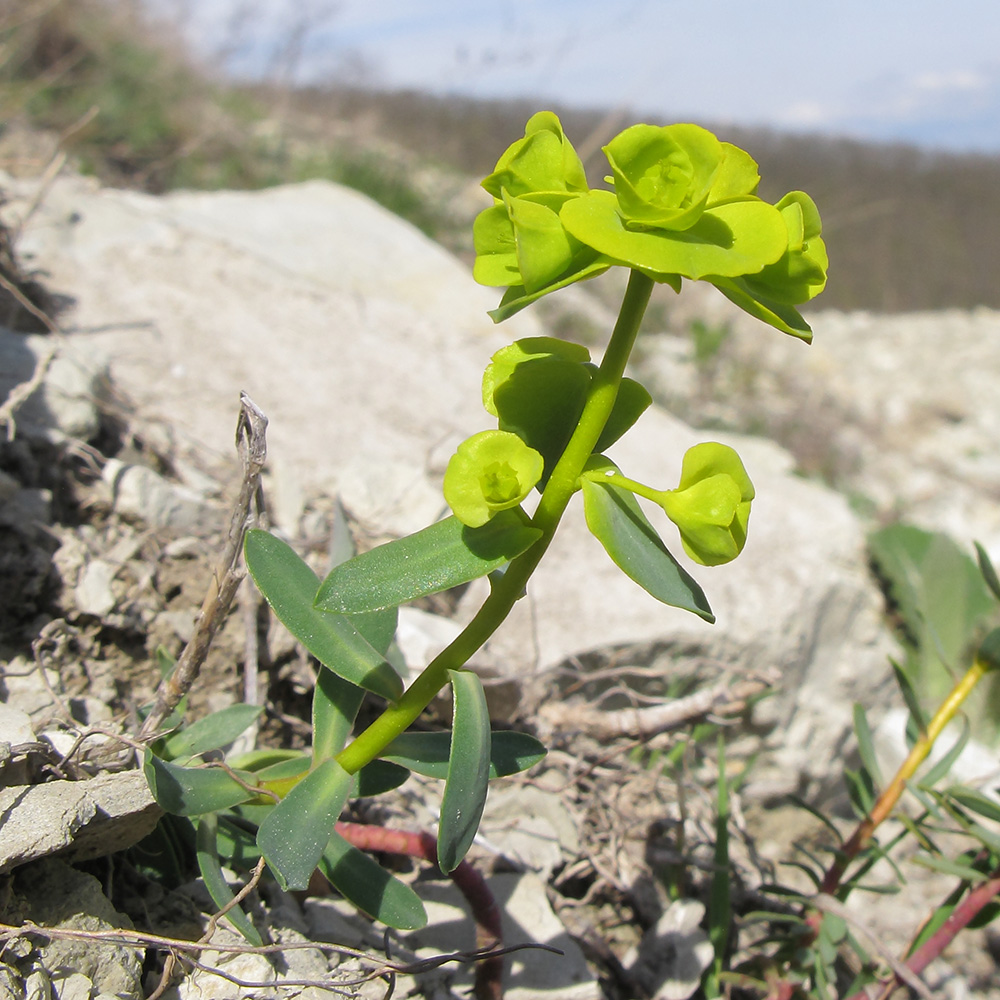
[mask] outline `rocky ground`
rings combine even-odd
[[[77,738],[132,732],[158,681],[157,649],[176,655],[187,641],[217,561],[240,471],[233,440],[241,389],[269,416],[266,490],[272,522],[322,572],[341,507],[360,547],[424,526],[441,512],[440,475],[457,441],[488,424],[479,399],[480,372],[498,346],[544,330],[529,312],[495,329],[484,313],[496,303],[452,256],[358,194],[320,182],[255,193],[146,195],[108,190],[68,173],[48,185],[0,177],[22,267],[38,272],[52,331],[0,330],[0,395],[7,440],[0,443],[0,851],[0,921],[90,931],[116,927],[189,941],[203,935],[212,908],[179,841],[173,871],[148,835],[159,815],[135,770],[85,778],[74,763]],[[737,913],[753,908],[796,840],[816,841],[817,823],[780,801],[790,791],[836,808],[854,701],[888,709],[893,695],[883,597],[867,566],[865,530],[897,515],[1000,550],[1000,471],[992,445],[1000,429],[1000,317],[991,312],[897,317],[817,314],[812,348],[748,325],[725,306],[695,295],[655,303],[636,366],[660,402],[615,449],[615,459],[637,478],[657,482],[704,433],[738,445],[757,488],[750,542],[737,564],[699,574],[720,621],[713,627],[656,605],[610,565],[573,510],[527,598],[478,659],[496,721],[536,731],[552,749],[544,765],[493,791],[475,857],[506,911],[506,943],[552,943],[564,956],[524,950],[510,957],[507,997],[625,997],[664,988],[651,956],[664,953],[671,898],[704,899],[712,866],[714,741],[685,740],[688,728],[642,737],[613,723],[617,708],[673,703],[685,724],[707,715],[682,697],[714,690],[710,715],[728,720],[730,772],[747,771],[733,810],[733,880]],[[247,988],[187,964],[168,997],[322,995],[317,985],[276,985],[337,980],[361,996],[385,994],[385,981],[355,984],[387,953],[382,934],[327,896],[292,897],[265,883],[250,897],[253,916],[273,943],[354,946],[363,956],[287,947],[281,959],[219,951],[198,960],[260,987]],[[264,626],[248,587],[217,638],[190,700],[192,718],[249,698],[267,706],[255,738],[264,746],[307,742],[311,665],[274,623]],[[160,983],[164,949],[147,938],[84,947],[66,934],[50,943],[14,936],[0,960],[0,996],[137,997]],[[429,930],[393,939],[391,953],[408,961],[472,947],[472,931],[455,888],[416,864],[401,869],[430,904]],[[476,610],[476,586],[405,611],[398,638],[409,668],[418,670]],[[990,937],[970,932],[928,978],[938,996],[1000,996]],[[865,902],[859,916],[897,951],[950,879],[924,871],[901,900]],[[599,351],[615,280],[539,312],[550,328],[574,333]],[[415,830],[433,829],[437,790],[411,783],[357,818]],[[469,967],[453,963],[397,978],[396,994],[468,995]],[[694,954],[697,934],[670,937]],[[750,689],[772,695],[747,707]]]

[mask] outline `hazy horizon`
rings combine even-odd
[[[646,116],[896,142],[956,152],[1000,153],[1000,13],[992,0],[955,0],[946,6],[927,0],[912,0],[903,19],[896,5],[844,0],[836,9],[781,0],[759,0],[754,6],[729,0],[694,5],[668,0],[633,0],[613,6],[589,0],[511,0],[503,5],[444,0],[342,0],[144,0],[179,25],[193,47],[231,75],[241,78],[275,77],[298,83],[338,82],[380,89],[406,88],[476,98],[522,98],[589,108],[627,107]]]

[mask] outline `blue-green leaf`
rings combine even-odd
[[[336,823],[354,783],[354,777],[333,760],[325,760],[293,787],[286,796],[261,822],[257,837],[257,844],[283,889],[305,889],[325,850]]]
[[[988,587],[995,597],[1000,601],[1000,580],[989,556],[985,549],[979,542],[974,542],[976,550],[979,568]]]
[[[334,568],[323,582],[316,597],[316,609],[352,615],[388,607],[445,590],[489,574],[525,551],[541,536],[541,532],[525,523],[523,512],[512,509],[502,511],[481,527],[469,528],[452,516],[410,535],[374,548]]]
[[[860,758],[873,783],[877,787],[884,786],[874,747],[874,743],[871,731],[864,708],[860,703],[855,703],[853,707],[853,718]]]
[[[256,794],[249,791],[224,769],[211,767],[184,767],[160,759],[147,748],[144,753],[144,773],[154,797],[165,811],[184,816],[194,816],[225,809],[254,798]],[[233,773],[250,785],[257,781],[255,774],[245,771]]]
[[[199,755],[225,746],[233,742],[264,711],[260,705],[235,704],[222,709],[164,737],[160,743],[163,757],[170,759]]]
[[[902,666],[894,660],[890,660],[894,675],[910,715],[910,721],[919,734],[925,733],[928,725],[928,718],[921,705],[911,682]]]
[[[386,760],[377,759],[362,767],[356,774],[356,789],[351,796],[363,798],[382,794],[399,786],[406,781],[410,773],[408,769],[400,765]]]
[[[447,777],[450,756],[451,732],[405,732],[395,739],[381,755],[382,759],[396,763],[412,771],[431,778],[442,779]],[[525,771],[544,758],[547,749],[535,738],[528,734],[511,731],[493,731],[491,737],[489,776],[490,780]]]
[[[336,756],[343,748],[351,731],[356,716],[364,697],[364,690],[330,671],[320,671],[313,694],[312,714],[313,726],[313,753],[316,763]]]
[[[342,615],[329,613],[313,606],[320,581],[310,568],[286,543],[267,532],[255,528],[247,533],[244,547],[247,566],[256,584],[276,615],[295,637],[325,666],[348,681],[394,702],[402,692],[402,680],[381,652],[372,646],[353,621]]]
[[[490,722],[483,686],[477,675],[467,670],[450,670],[449,674],[453,691],[453,733],[448,770],[440,816],[438,838],[438,862],[445,874],[453,871],[464,858],[477,832],[487,796],[491,739]]]
[[[196,824],[196,859],[206,888],[214,903],[221,909],[232,902],[234,895],[224,877],[219,863],[217,838],[218,820],[216,814],[207,814],[199,819]],[[258,932],[241,908],[235,904],[226,913],[225,918],[253,946],[260,947],[263,943]]]
[[[412,889],[392,876],[368,855],[353,846],[338,833],[334,832],[319,862],[320,870],[337,891],[361,911],[390,927],[405,930],[426,926],[427,916],[421,901]]]
[[[953,786],[947,790],[947,795],[967,809],[995,822],[1000,822],[1000,803],[973,789],[963,786]]]
[[[693,578],[677,563],[645,516],[633,494],[623,488],[584,478],[582,485],[586,521],[589,529],[601,543],[612,559],[627,575],[655,598],[668,605],[690,611],[709,622],[716,621],[704,593]]]
[[[238,870],[248,870],[256,864],[261,856],[256,844],[255,834],[241,824],[234,822],[228,815],[224,814],[218,817],[218,833],[217,840],[218,854],[227,861],[227,865]],[[234,812],[241,814],[245,807],[237,807]]]
[[[962,716],[962,728],[958,738],[954,744],[933,766],[919,781],[919,785],[923,788],[929,789],[948,774],[967,744],[971,734],[971,728],[967,717]]]
[[[301,750],[282,748],[264,748],[254,750],[229,758],[227,762],[230,767],[241,769],[258,773],[274,765],[293,759],[298,760],[307,755]]]

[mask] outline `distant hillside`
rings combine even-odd
[[[198,65],[176,37],[145,22],[136,4],[121,0],[0,0],[0,169],[43,172],[58,148],[76,168],[96,174],[106,183],[157,192],[175,188],[255,188],[321,176],[354,186],[454,249],[469,246],[469,219],[451,210],[463,176],[483,177],[538,106],[528,102],[484,102],[407,92],[235,87]],[[761,164],[763,196],[775,200],[790,189],[806,189],[820,206],[831,257],[830,284],[818,304],[828,308],[898,311],[1000,305],[1000,158],[926,154],[915,149],[721,127],[716,132],[746,148]],[[606,168],[599,146],[642,115],[555,108],[587,163],[594,183]],[[425,182],[413,166],[446,166],[455,183]],[[33,136],[47,135],[48,151],[36,156]]]
[[[883,145],[722,126],[715,129],[720,136],[746,148],[761,163],[762,195],[775,200],[790,189],[804,189],[816,199],[823,216],[831,261],[830,284],[819,302],[826,308],[902,311],[983,305],[1000,309],[1000,157],[928,153],[905,145]],[[525,119],[539,107],[530,103],[441,98],[413,92],[311,91],[295,94],[294,108],[365,122],[366,130],[379,130],[423,157],[444,161],[474,175],[486,174],[506,145],[521,133]],[[580,149],[595,151],[618,130],[638,119],[630,115],[557,108],[569,133]],[[587,158],[593,183],[602,167],[600,155]]]

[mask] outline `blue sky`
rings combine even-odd
[[[411,87],[483,97],[525,97],[593,107],[629,107],[648,120],[757,125],[876,139],[910,141],[929,147],[1000,153],[1000,4],[995,0],[828,0],[824,3],[783,0],[510,0],[482,4],[471,0],[157,0],[148,1],[170,8],[208,54],[229,48],[228,67],[241,74],[265,73],[282,63],[276,52],[295,39],[294,28],[306,26],[294,65],[299,80],[345,79],[384,87]]]

